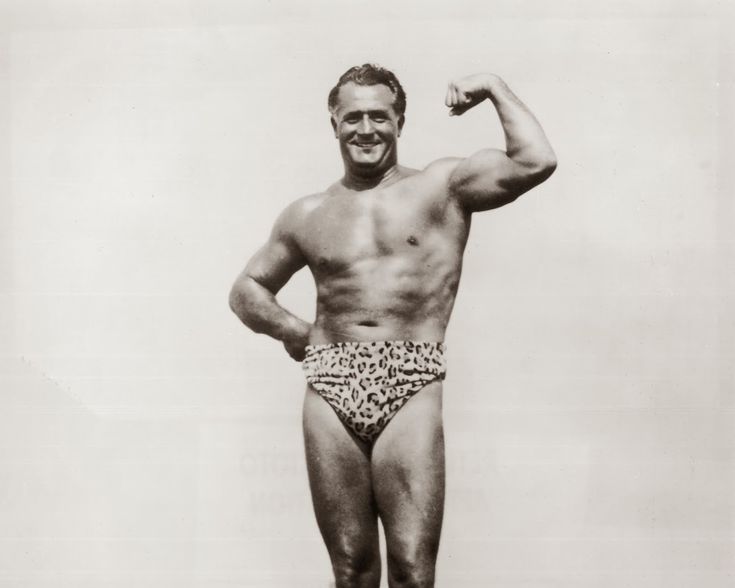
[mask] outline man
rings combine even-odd
[[[442,381],[444,376],[443,339],[456,295],[472,213],[504,206],[549,177],[556,167],[555,155],[537,120],[496,74],[477,74],[450,82],[445,101],[451,115],[460,115],[489,98],[496,109],[505,132],[506,150],[485,149],[467,158],[441,158],[420,171],[400,166],[397,159],[397,141],[403,127],[406,98],[400,83],[390,71],[368,64],[347,70],[328,97],[331,120],[344,163],[344,176],[323,192],[304,197],[287,207],[277,220],[267,243],[254,255],[231,289],[230,305],[241,321],[255,331],[282,341],[291,358],[302,361],[308,384],[303,409],[306,460],[316,519],[330,555],[337,587],[379,587],[381,569],[377,522],[380,517],[386,536],[388,578],[390,587],[432,587],[443,513],[445,464],[441,408]],[[301,320],[280,306],[274,297],[293,274],[308,265],[317,285],[317,310],[314,325]]]

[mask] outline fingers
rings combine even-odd
[[[456,107],[459,103],[458,93],[457,88],[451,82],[448,86],[445,102],[446,106],[450,108]]]
[[[446,106],[450,108],[449,114],[452,116],[456,114],[455,110],[458,105],[458,95],[457,90],[454,84],[450,83],[448,86],[445,102]]]
[[[457,116],[461,115],[474,105],[475,102],[471,94],[465,93],[453,82],[449,83],[445,99],[445,105],[450,108],[449,112],[450,116]]]
[[[305,348],[298,346],[295,347],[291,345],[289,345],[284,342],[283,344],[285,349],[291,358],[298,362],[301,362],[305,358],[306,352]]]
[[[458,103],[454,108],[454,115],[459,116],[474,106],[475,102],[468,96],[459,92]]]
[[[450,116],[459,116],[463,114],[475,105],[475,104],[472,100],[464,96],[458,96],[457,100],[454,103],[449,112]]]
[[[298,362],[302,361],[305,357],[305,350],[303,349],[292,349],[288,351],[291,358]]]

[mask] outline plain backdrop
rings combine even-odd
[[[0,587],[327,587],[330,568],[311,510],[303,458],[300,416],[304,377],[279,344],[246,330],[229,311],[226,295],[235,276],[266,238],[275,217],[292,199],[326,188],[343,171],[326,109],[326,94],[347,67],[370,61],[394,69],[408,93],[407,123],[398,149],[403,164],[419,168],[439,157],[502,146],[502,131],[490,103],[450,119],[442,102],[449,79],[483,70],[500,74],[539,118],[559,157],[555,176],[510,206],[475,216],[463,278],[447,338],[449,371],[444,391],[449,486],[436,585],[444,587],[674,588],[734,585],[735,259],[732,152],[735,69],[732,13],[723,2],[456,2],[452,3],[164,1],[17,1],[2,4],[0,33]],[[314,318],[314,286],[304,270],[278,298],[303,318]]]

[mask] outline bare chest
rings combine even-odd
[[[446,204],[431,194],[395,190],[379,191],[375,190],[349,194],[340,194],[327,198],[319,208],[313,211],[304,227],[303,248],[311,266],[317,269],[340,271],[362,260],[399,255],[410,255],[429,248],[447,231],[445,210]]]

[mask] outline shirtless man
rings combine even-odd
[[[501,207],[550,177],[556,166],[555,155],[537,120],[498,76],[485,72],[450,82],[445,101],[451,115],[460,115],[489,98],[505,131],[506,150],[485,149],[467,158],[441,158],[420,171],[403,167],[397,162],[397,141],[404,123],[406,96],[394,74],[382,68],[368,64],[347,70],[328,97],[331,120],[344,163],[344,176],[323,192],[303,197],[287,207],[277,220],[267,243],[254,255],[236,281],[230,295],[230,306],[247,327],[281,341],[292,358],[302,362],[308,384],[302,411],[308,474],[316,518],[332,563],[337,588],[379,587],[381,570],[379,550],[378,517],[386,535],[388,579],[391,587],[432,587],[443,513],[445,465],[441,407],[444,370],[443,339],[456,295],[472,213]],[[313,274],[318,292],[315,324],[307,323],[281,307],[274,297],[293,274],[306,265]]]

